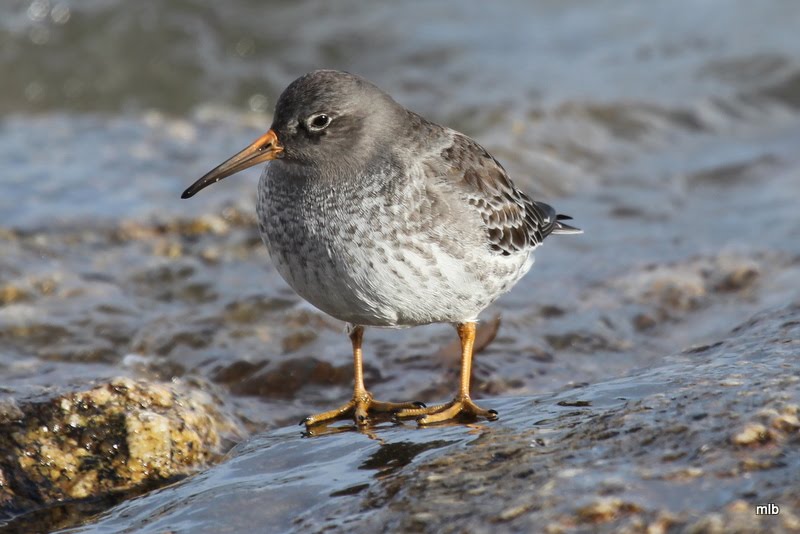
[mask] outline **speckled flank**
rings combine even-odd
[[[301,296],[326,313],[348,322],[374,326],[407,326],[437,322],[459,322],[474,318],[529,269],[528,253],[508,258],[492,252],[487,244],[479,215],[450,200],[434,186],[427,183],[424,187],[412,180],[403,180],[402,185],[387,193],[383,185],[387,175],[373,175],[368,179],[331,185],[299,176],[274,175],[271,164],[261,178],[258,197],[259,228],[278,271]]]

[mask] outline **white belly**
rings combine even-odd
[[[462,228],[458,228],[446,221],[420,221],[407,214],[408,204],[391,203],[378,195],[369,195],[355,206],[344,198],[336,198],[337,190],[323,196],[315,189],[315,195],[299,194],[297,188],[288,190],[270,182],[266,172],[259,187],[258,211],[261,235],[280,274],[299,295],[319,309],[340,320],[368,326],[397,327],[442,322],[461,322],[475,320],[480,312],[511,287],[531,266],[533,257],[528,254],[503,256],[489,250],[478,218],[472,221],[459,217]],[[474,223],[475,231],[467,234],[463,227],[471,228]]]

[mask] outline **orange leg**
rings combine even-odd
[[[417,402],[394,403],[377,401],[373,399],[372,394],[365,389],[363,376],[362,346],[364,327],[356,325],[351,327],[349,335],[351,340],[354,360],[354,390],[352,399],[347,403],[335,409],[306,417],[301,423],[308,427],[333,420],[352,416],[358,426],[367,425],[367,416],[369,412],[390,413],[404,409],[425,407],[423,403]]]
[[[412,408],[399,410],[396,415],[401,418],[416,417],[419,424],[423,425],[441,422],[453,419],[462,414],[474,417],[484,417],[489,420],[495,420],[498,416],[497,411],[482,409],[471,400],[469,392],[470,388],[473,348],[476,330],[476,322],[469,323],[461,323],[456,326],[461,342],[462,349],[461,364],[461,376],[459,392],[453,401],[448,403],[424,408]]]

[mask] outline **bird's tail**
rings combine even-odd
[[[561,222],[567,220],[572,220],[572,217],[562,214],[557,214],[556,218],[557,222],[552,232],[554,234],[582,234],[583,230],[573,226]]]

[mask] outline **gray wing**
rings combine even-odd
[[[550,233],[577,233],[581,231],[560,222],[570,217],[558,214],[549,204],[534,201],[514,186],[503,167],[482,147],[466,136],[455,134],[451,145],[441,152],[441,156],[450,170],[447,174],[452,185],[464,195],[470,205],[479,212],[486,226],[488,242],[491,249],[500,254],[507,255],[536,248]]]

